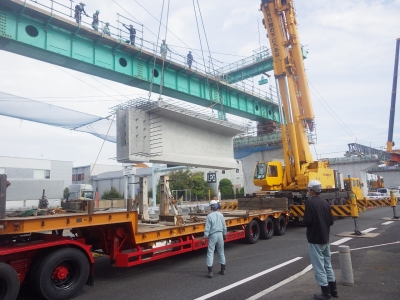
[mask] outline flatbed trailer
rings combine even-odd
[[[26,217],[8,217],[0,220],[0,299],[16,299],[21,284],[29,283],[38,294],[47,299],[67,299],[78,293],[85,284],[94,285],[94,253],[98,252],[108,256],[114,267],[128,267],[207,247],[207,243],[202,243],[205,225],[205,213],[193,213],[187,216],[182,225],[172,225],[167,222],[154,224],[141,222],[137,211],[98,211],[90,214],[86,212]],[[242,239],[254,244],[260,238],[270,239],[274,233],[282,236],[285,232],[289,211],[265,210],[223,210],[228,231],[226,242]],[[70,235],[66,229],[70,229]]]

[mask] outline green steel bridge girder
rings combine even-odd
[[[35,7],[17,0],[3,0],[0,5],[0,49],[39,60],[100,77],[148,91],[153,76],[152,92],[158,93],[160,85],[162,65],[164,61],[164,70],[162,95],[175,98],[206,107],[213,106],[214,109],[227,113],[257,121],[272,120],[280,123],[278,105],[266,98],[239,89],[212,77],[208,77],[202,73],[170,60],[163,61],[162,57],[153,54],[138,47],[131,46],[118,39],[102,35],[101,33],[85,28],[81,28],[75,23],[66,19]]]
[[[225,74],[227,78],[228,83],[232,84],[246,79],[254,77],[273,70],[273,60],[272,55],[271,57],[252,63],[254,64],[247,65],[232,71]]]

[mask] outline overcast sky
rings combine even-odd
[[[314,158],[343,156],[348,143],[356,142],[377,148],[386,147],[396,38],[400,38],[400,0],[387,1],[361,0],[310,0],[295,2],[301,43],[310,51],[305,63],[316,120],[317,145],[311,147]],[[104,117],[109,115],[110,107],[130,99],[147,96],[149,92],[6,52],[0,50],[0,91]],[[0,116],[1,156],[23,157],[73,161],[75,166],[86,165],[95,161],[102,146],[102,140],[91,135],[21,120]],[[200,0],[200,7],[209,44],[213,58],[227,64],[251,55],[253,50],[263,46],[269,47],[269,42],[261,25],[262,14],[259,10],[260,0],[232,0],[228,1]],[[100,9],[100,20],[109,22],[116,27],[117,13],[130,18],[134,18],[145,25],[144,38],[155,42],[159,24],[153,17],[160,18],[163,1],[159,0],[146,1],[142,0],[86,0],[86,11],[91,16],[96,9]],[[195,53],[195,60],[202,60],[192,0],[173,0],[169,8],[167,42],[174,51],[186,56],[189,46]],[[115,164],[116,144],[106,142],[97,162],[107,164]],[[394,125],[394,140],[400,144],[399,115]],[[165,0],[163,22],[165,25],[168,0]],[[37,0],[49,6],[50,0]],[[202,35],[202,44],[205,49],[206,41]],[[161,29],[160,37],[165,35],[165,29]],[[69,5],[67,0],[57,1]],[[260,78],[254,78],[256,85]]]

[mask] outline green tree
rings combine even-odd
[[[69,191],[69,189],[70,188],[66,187],[63,192],[63,198],[66,199],[68,195]]]
[[[196,198],[197,199],[204,199],[207,197],[207,193],[208,189],[207,183],[204,179],[204,174],[200,172],[196,172],[198,173],[193,173],[191,180],[191,184],[192,196],[193,194]]]
[[[168,173],[169,179],[169,183],[170,191],[177,190],[179,191],[177,197],[178,199],[185,194],[184,190],[189,189],[193,197],[197,199],[205,199],[208,190],[207,183],[204,179],[204,174],[201,172],[192,173],[190,170],[179,170]],[[157,189],[157,201],[159,198],[160,184],[158,182]],[[173,197],[176,197],[176,194],[174,193]]]
[[[226,196],[233,196],[234,192],[233,189],[233,185],[231,181],[229,179],[225,178],[223,179],[221,179],[219,183],[219,188],[221,193],[221,197]]]
[[[117,191],[115,187],[111,187],[111,189],[109,190],[107,190],[102,194],[101,199],[121,199],[125,197]]]
[[[236,189],[236,198],[241,197],[245,196],[244,195],[244,187],[241,187],[240,190],[237,188]]]

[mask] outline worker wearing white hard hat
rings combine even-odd
[[[308,198],[305,202],[304,224],[307,226],[307,236],[310,259],[313,267],[315,277],[317,282],[321,288],[321,294],[315,294],[313,299],[320,300],[331,299],[331,297],[338,298],[338,294],[335,277],[331,263],[331,256],[329,240],[330,228],[334,221],[329,203],[319,196],[322,191],[322,184],[317,180],[310,180],[308,184]]]
[[[215,248],[217,249],[219,260],[221,267],[220,274],[225,275],[225,266],[226,262],[224,252],[224,242],[226,238],[227,230],[224,217],[218,210],[218,204],[217,200],[211,200],[210,203],[211,212],[207,215],[206,224],[204,232],[203,245],[208,237],[208,247],[206,263],[208,268],[208,272],[207,276],[212,279],[213,275],[212,268],[213,264],[214,254]]]

